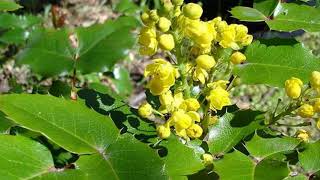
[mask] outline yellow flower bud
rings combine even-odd
[[[204,84],[206,79],[208,76],[208,74],[205,69],[201,68],[197,66],[193,74],[193,80],[196,81],[200,81],[202,85],[203,84]]]
[[[180,110],[177,111],[173,113],[171,118],[173,118],[173,121],[175,125],[175,128],[179,130],[183,129],[187,129],[192,124],[192,120],[190,116],[185,113],[184,111]]]
[[[312,106],[308,104],[304,104],[298,108],[297,113],[298,115],[304,118],[310,118],[314,115],[314,111],[313,106]]]
[[[159,125],[157,128],[157,131],[158,135],[161,139],[165,139],[169,137],[171,133],[170,128],[163,125]]]
[[[198,122],[200,122],[200,117],[199,113],[198,113],[194,111],[190,111],[186,113],[188,114],[186,115],[189,115],[193,121]]]
[[[301,93],[301,88],[302,90],[303,83],[300,79],[293,77],[288,80],[286,80],[285,85],[285,89],[286,93],[289,97],[293,99],[298,99],[296,98],[300,97]]]
[[[213,163],[213,156],[210,154],[206,154],[208,153],[202,155],[202,157],[203,161],[205,165],[209,165]]]
[[[203,10],[201,6],[197,4],[193,3],[189,3],[183,6],[183,12],[184,16],[185,16],[193,20],[199,19],[201,16],[203,12]]]
[[[301,129],[297,131],[297,137],[302,140],[306,142],[308,142],[310,137],[309,133],[305,130]]]
[[[174,10],[174,17],[176,17],[180,16],[181,12],[180,6],[176,6]]]
[[[185,105],[186,111],[197,111],[200,107],[200,105],[198,101],[196,101],[198,100],[194,98],[191,98],[184,100],[182,104]]]
[[[246,59],[246,56],[240,52],[236,51],[238,52],[234,52],[231,56],[231,62],[234,64],[239,64],[243,63]]]
[[[163,8],[166,13],[169,13],[171,11],[173,11],[171,10],[175,7],[173,5],[170,1],[167,1],[163,4]]]
[[[313,106],[314,110],[314,111],[319,113],[320,111],[320,98],[316,98]]]
[[[172,95],[172,93],[170,90],[165,93],[160,95],[159,98],[161,105],[165,106],[169,106],[173,103],[174,99]]]
[[[141,15],[141,19],[144,24],[147,25],[150,23],[149,14],[145,12]]]
[[[176,6],[181,6],[184,2],[184,0],[172,0],[172,3]]]
[[[156,38],[156,29],[153,27],[144,27],[142,28],[141,28],[140,32],[140,36],[143,36],[152,38]]]
[[[317,71],[313,71],[310,78],[310,83],[312,87],[317,89],[318,88],[320,87],[320,72]]]
[[[160,36],[159,39],[159,45],[161,49],[170,51],[171,50],[175,47],[175,44],[173,36],[170,34],[164,34]]]
[[[227,83],[228,85],[229,81],[223,80],[219,80],[211,83],[208,83],[207,85],[209,88],[214,89],[218,87],[220,87],[224,89],[228,88],[227,87]]]
[[[171,21],[168,19],[164,17],[162,17],[159,19],[158,26],[159,30],[163,32],[167,32],[170,28],[171,24]]]
[[[208,55],[201,55],[196,58],[196,62],[198,66],[204,69],[209,70],[214,66],[215,66],[216,63],[213,57]]]
[[[202,135],[203,131],[203,130],[200,126],[196,124],[192,124],[188,129],[186,129],[187,136],[189,136],[191,138],[198,138]]]
[[[152,55],[156,53],[157,51],[158,41],[154,38],[147,38],[145,39],[139,39],[139,43],[141,43],[140,50],[139,48],[139,53],[142,55]],[[142,44],[143,43],[145,44]]]
[[[157,21],[158,23],[159,17],[157,13],[157,10],[150,10],[149,12],[149,16],[152,21],[156,23]]]
[[[138,112],[141,117],[148,118],[152,113],[153,109],[151,105],[149,103],[145,102],[141,105],[140,106],[138,110]]]
[[[210,109],[215,110],[221,110],[224,106],[231,105],[231,100],[230,100],[228,91],[220,87],[214,88],[216,89],[211,90],[209,96],[206,97],[210,104]]]

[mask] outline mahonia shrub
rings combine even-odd
[[[62,25],[53,29],[41,27],[41,20],[30,16],[0,13],[0,28],[5,27],[0,39],[11,46],[10,42],[16,41],[22,47],[16,58],[18,63],[29,65],[30,69],[40,77],[56,80],[46,89],[35,88],[32,94],[23,93],[18,88],[0,96],[0,174],[2,179],[84,179],[147,180],[184,179],[259,180],[270,179],[275,180],[320,179],[320,119],[320,60],[295,39],[269,38],[254,39],[245,25],[227,22],[224,16],[205,20],[203,8],[200,3],[186,3],[182,0],[162,0],[160,4],[154,3],[157,8],[139,12],[138,5],[127,0],[122,0],[114,8],[120,14],[102,24],[68,29]],[[305,1],[293,2],[262,0],[253,2],[252,7],[237,6],[231,9],[232,16],[243,21],[264,23],[272,30],[291,32],[300,29],[310,32],[320,31],[320,9],[305,5]],[[135,109],[129,105],[127,99],[132,89],[129,74],[117,61],[125,57],[136,40],[139,49],[133,49],[148,60],[142,78],[137,84],[143,83],[146,97]],[[249,105],[244,106],[240,96],[234,93],[244,88],[259,87],[266,89],[258,100],[266,102],[271,106],[260,108]],[[12,1],[0,1],[0,11],[13,11],[22,7]],[[30,37],[12,38],[12,34],[30,34]],[[107,88],[101,81],[107,81],[111,88]],[[108,79],[103,79],[110,74],[114,75]],[[279,92],[274,97],[271,92]]]

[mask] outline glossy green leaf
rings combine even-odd
[[[250,141],[246,142],[246,147],[250,154],[251,155],[258,158],[264,158],[271,155],[281,152],[289,151],[294,149],[300,142],[299,140],[295,138],[285,137],[280,137],[282,138],[277,137],[263,138],[256,134],[255,135]]]
[[[253,180],[254,170],[255,165],[253,161],[248,157],[240,152],[236,150],[232,153],[229,153],[224,155],[222,159],[215,161],[214,162],[214,170],[219,176],[221,180],[249,180]]]
[[[289,172],[287,165],[287,163],[280,159],[276,156],[271,156],[258,162],[258,163],[254,162],[249,156],[247,156],[236,150],[234,152],[226,154],[220,159],[214,161],[214,170],[219,176],[221,180],[261,180],[278,179],[282,179],[288,176]]]
[[[118,137],[116,142],[112,144],[106,149],[104,154],[83,155],[76,163],[77,167],[90,179],[102,180],[107,178],[111,180],[128,179],[136,180],[147,179],[160,179],[158,180],[166,179],[166,173],[164,170],[164,166],[163,162],[160,158],[155,151],[146,145],[136,140],[133,136],[128,135],[124,135]]]
[[[320,61],[308,50],[303,47],[303,45],[295,41],[291,41],[278,39],[273,39],[259,42],[258,40],[246,48],[245,54],[247,58],[247,62],[241,65],[235,66],[234,73],[240,77],[243,83],[252,84],[266,84],[279,87],[283,87],[286,80],[292,77],[296,77],[307,83],[310,75],[312,71],[320,69]]]
[[[120,0],[119,3],[116,4],[114,10],[122,13],[129,14],[133,14],[138,12],[139,11],[139,7],[135,4],[136,3],[130,0]]]
[[[265,15],[266,16],[270,16],[274,11],[276,7],[279,2],[278,0],[254,0],[253,8],[257,9],[259,11]]]
[[[200,157],[202,155],[198,153],[194,149],[189,147],[186,145],[182,144],[176,136],[172,135],[171,135],[169,139],[164,141],[162,141],[160,145],[165,147],[167,151],[167,155],[164,158],[165,163],[165,167],[168,172],[169,175],[175,177],[186,175],[190,175],[195,173],[203,169],[205,167],[204,166]]]
[[[320,141],[316,141],[318,142],[308,144],[306,145],[306,149],[303,151],[299,153],[299,161],[302,167],[308,172],[314,173],[320,170]]]
[[[238,111],[234,113],[228,113],[224,114],[220,119],[219,117],[218,123],[209,128],[207,144],[208,142],[209,150],[212,154],[224,153],[230,150],[243,139],[243,138],[252,133],[257,129],[261,128],[262,126],[261,124],[264,118],[262,114],[257,111],[246,110],[244,111]]]
[[[292,3],[281,3],[281,5],[277,9],[277,13],[274,14],[274,18],[271,20],[267,20],[266,22],[270,28],[270,29],[274,30],[283,31],[292,31],[302,29],[311,32],[316,32],[320,31],[320,9],[305,5],[299,5]]]
[[[45,95],[30,95],[25,94],[21,95],[6,95],[0,96],[0,109],[11,119],[22,126],[37,132],[41,133],[57,144],[69,151],[80,154],[100,152],[103,150],[115,140],[118,135],[118,131],[116,127],[113,123],[110,118],[97,113],[89,109],[84,105],[76,101],[72,101]]]
[[[0,111],[0,133],[8,133],[11,127],[15,125],[15,123],[7,118],[6,118],[4,113]]]
[[[12,29],[8,30],[4,31],[6,32],[0,33],[0,42],[8,44],[18,44],[22,43],[26,40],[28,36],[28,32],[22,29]]]
[[[3,28],[19,28],[24,29],[32,26],[41,22],[41,18],[31,15],[18,15],[7,13],[1,13],[0,16],[0,27]]]
[[[135,41],[133,34],[130,33],[131,29],[137,26],[137,20],[132,17],[122,17],[114,21],[108,21],[101,25],[96,25],[86,28],[80,28],[76,30],[76,32],[79,42],[79,57],[77,61],[77,68],[84,73],[96,72],[110,70],[118,60],[120,60],[127,55],[128,51],[133,45]]]
[[[46,173],[55,169],[50,151],[44,146],[37,142],[21,136],[0,135],[0,175],[2,179],[10,180],[31,179],[40,175]]]
[[[259,11],[253,8],[241,6],[237,6],[233,8],[232,8],[230,12],[232,15],[232,17],[236,18],[242,21],[257,22],[265,21],[267,18],[266,16]]]
[[[256,165],[253,174],[254,172],[254,178],[251,179],[258,180],[263,180],[278,179],[282,179],[288,176],[289,172],[289,170],[287,166],[287,162],[276,159],[273,159],[272,157],[268,157],[270,158],[264,159],[261,161]]]
[[[51,76],[70,71],[72,68],[74,63],[73,58],[73,51],[69,42],[69,32],[65,29],[57,31],[44,30],[38,30],[33,33],[27,46],[18,56],[18,61],[22,64],[26,64],[30,65],[33,71],[44,76]]]
[[[132,83],[131,81],[130,74],[126,68],[122,67],[115,67],[113,71],[114,77],[112,80],[115,86],[116,90],[117,93],[121,96],[123,96],[128,97],[131,93],[133,89]]]
[[[1,0],[0,3],[0,11],[12,11],[22,8],[22,6],[21,6],[13,1],[14,0]]]

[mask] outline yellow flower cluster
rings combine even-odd
[[[252,40],[252,36],[248,34],[248,30],[244,25],[231,24],[229,25],[219,17],[215,18],[210,21],[202,21],[201,18],[203,11],[200,5],[193,3],[184,4],[183,0],[163,0],[163,7],[161,11],[153,10],[149,10],[141,15],[141,19],[144,25],[139,34],[140,54],[152,56],[160,49],[165,52],[166,58],[160,58],[152,60],[152,62],[146,66],[144,75],[148,80],[146,87],[153,96],[158,96],[160,105],[156,108],[146,103],[142,104],[138,111],[141,116],[149,119],[158,118],[163,119],[162,123],[157,124],[157,128],[158,136],[163,139],[167,138],[173,133],[182,138],[187,140],[201,137],[208,125],[212,125],[216,123],[218,118],[215,112],[231,104],[227,86],[229,82],[225,80],[221,80],[214,75],[219,63],[238,64],[242,63],[246,60],[246,56],[239,51],[243,47],[250,44]],[[230,62],[219,62],[221,57],[217,56],[216,49],[231,48],[235,51],[230,57]],[[197,93],[190,92],[198,88],[199,89]],[[204,161],[210,161],[209,156],[207,156]]]
[[[315,113],[320,113],[320,98],[316,98],[311,101],[307,102],[305,102],[301,101],[302,105],[297,109],[297,115],[304,118],[310,118],[314,117]],[[303,88],[303,82],[298,78],[293,77],[285,81],[285,89],[287,96],[288,96],[293,99],[296,100],[302,96],[303,96],[302,92]],[[312,72],[312,73],[310,77],[310,81],[311,89],[315,89],[319,96],[320,92],[319,93],[320,85],[320,72],[316,71]],[[306,91],[309,89],[307,88],[304,90]]]

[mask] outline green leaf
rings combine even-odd
[[[282,179],[288,176],[289,172],[289,170],[287,166],[287,163],[283,161],[276,159],[272,159],[274,158],[270,157],[266,159],[264,159],[261,161],[256,165],[253,174],[254,172],[254,178],[251,179],[258,180],[263,180],[278,179]]]
[[[116,4],[115,8],[113,9],[116,11],[127,14],[133,14],[139,12],[139,7],[135,4],[136,3],[130,0],[120,0],[120,2]]]
[[[266,22],[270,28],[270,29],[274,30],[283,31],[292,31],[302,29],[311,32],[316,32],[320,31],[320,9],[305,5],[299,5],[292,3],[281,3],[278,8],[277,6],[277,11],[274,15],[274,18],[271,20],[267,20]]]
[[[306,145],[306,149],[303,151],[299,153],[299,161],[302,167],[308,172],[314,173],[320,170],[320,152],[319,154],[320,146],[320,141],[316,141],[318,142],[308,144]]]
[[[19,16],[14,14],[6,13],[1,13],[0,16],[0,27],[5,29],[10,28],[16,28],[25,29],[32,26],[40,23],[41,22],[41,18],[31,15],[21,15]]]
[[[242,21],[257,22],[265,21],[267,18],[259,11],[253,8],[241,6],[237,6],[233,8],[232,8],[230,12],[232,15],[232,17],[236,18]]]
[[[114,79],[112,80],[115,85],[116,89],[116,91],[120,96],[124,96],[126,97],[130,95],[133,89],[131,80],[130,75],[130,74],[126,68],[122,67],[115,67],[113,71],[114,77]]]
[[[266,16],[270,16],[274,11],[276,7],[279,2],[278,0],[254,0],[253,8],[257,9],[259,11],[265,15]]]
[[[30,65],[32,70],[37,73],[44,76],[52,76],[70,72],[73,68],[76,61],[76,68],[83,73],[87,73],[105,71],[111,69],[117,61],[122,59],[127,55],[128,51],[133,45],[135,41],[134,37],[130,32],[137,24],[137,20],[132,17],[121,17],[111,22],[110,20],[103,24],[99,24],[86,28],[77,28],[74,35],[75,35],[78,41],[78,47],[71,46],[71,41],[69,38],[73,33],[65,29],[59,30],[39,30],[33,33],[30,38],[30,43],[27,44],[27,48],[19,54],[18,59],[21,63]]]
[[[44,76],[51,76],[70,71],[72,68],[74,63],[73,58],[73,51],[69,42],[69,32],[65,29],[57,31],[53,31],[41,29],[36,31],[31,35],[30,40],[26,47],[18,56],[18,61],[22,64],[26,64],[30,65],[33,71]]]
[[[259,124],[261,124],[264,118],[261,112],[256,111],[247,110],[243,111],[238,111],[234,113],[226,113],[219,119],[217,124],[210,127],[209,129],[207,142],[209,147],[209,151],[213,154],[224,153],[229,151],[245,137],[253,132],[257,129],[261,128],[263,126]]]
[[[1,0],[0,3],[0,11],[14,11],[21,8],[23,7],[21,6],[18,4],[16,4],[13,0]]]
[[[248,180],[253,180],[254,164],[249,157],[236,150],[232,153],[229,153],[224,155],[224,156],[221,160],[215,161],[214,162],[214,171],[219,175],[220,179],[225,180],[241,180],[239,179]]]
[[[298,146],[300,142],[299,140],[295,138],[285,137],[280,138],[278,137],[267,138],[263,138],[256,134],[255,135],[250,141],[246,142],[246,147],[250,154],[251,155],[255,157],[262,158],[281,152],[293,150],[296,146]]]
[[[256,163],[249,157],[236,150],[234,152],[230,153],[224,155],[222,159],[214,161],[214,171],[219,175],[220,179],[225,180],[223,179],[230,180],[238,180],[242,179],[249,180],[261,180],[278,179],[282,179],[288,176],[289,170],[286,163],[276,157],[269,157],[260,161]]]
[[[50,151],[45,147],[39,143],[31,140],[27,138],[20,136],[0,135],[0,168],[0,175],[2,179],[18,180],[19,179],[31,179],[40,175],[46,173],[55,169]]]
[[[126,56],[130,48],[134,45],[135,41],[133,34],[130,33],[131,29],[137,27],[137,20],[132,17],[121,17],[114,21],[108,21],[104,24],[100,25],[95,25],[88,28],[80,28],[76,30],[76,32],[79,42],[79,57],[77,61],[77,68],[84,73],[96,72],[110,70],[118,60],[120,60]]]
[[[6,95],[0,96],[0,109],[11,119],[22,126],[37,132],[41,133],[57,144],[69,151],[80,154],[84,154],[100,152],[103,150],[115,140],[118,135],[118,131],[110,118],[97,113],[76,101],[72,101],[45,95],[33,95],[23,94],[21,95]]]
[[[103,155],[100,154],[86,155],[81,156],[79,160],[76,162],[76,166],[85,174],[92,179],[121,179],[139,180],[144,179],[160,179],[158,180],[166,179],[166,173],[164,170],[164,166],[163,162],[154,150],[150,148],[146,145],[136,140],[133,136],[128,135],[124,135],[118,137],[116,142],[110,145],[105,151]]]
[[[194,174],[195,173],[203,169],[205,167],[204,166],[200,157],[202,155],[198,153],[192,148],[186,145],[182,144],[176,136],[172,135],[171,135],[169,139],[167,140],[162,141],[160,145],[165,147],[167,150],[167,156],[164,157],[165,165],[167,171],[170,176],[176,177]]]
[[[0,133],[4,134],[5,133],[9,133],[10,128],[16,124],[12,121],[6,118],[4,113],[0,111]]]
[[[22,29],[16,28],[18,29],[13,29],[7,30],[4,32],[0,34],[0,42],[2,42],[8,44],[18,44],[22,43],[27,39],[29,35],[28,34],[29,32]]]
[[[267,84],[272,86],[283,87],[286,80],[292,77],[296,77],[307,83],[310,75],[312,71],[320,69],[320,61],[308,50],[303,47],[303,45],[295,41],[292,41],[277,39],[258,42],[260,41],[257,41],[247,47],[245,54],[247,58],[247,62],[244,64],[236,66],[233,72],[240,77],[243,83],[252,84]]]

